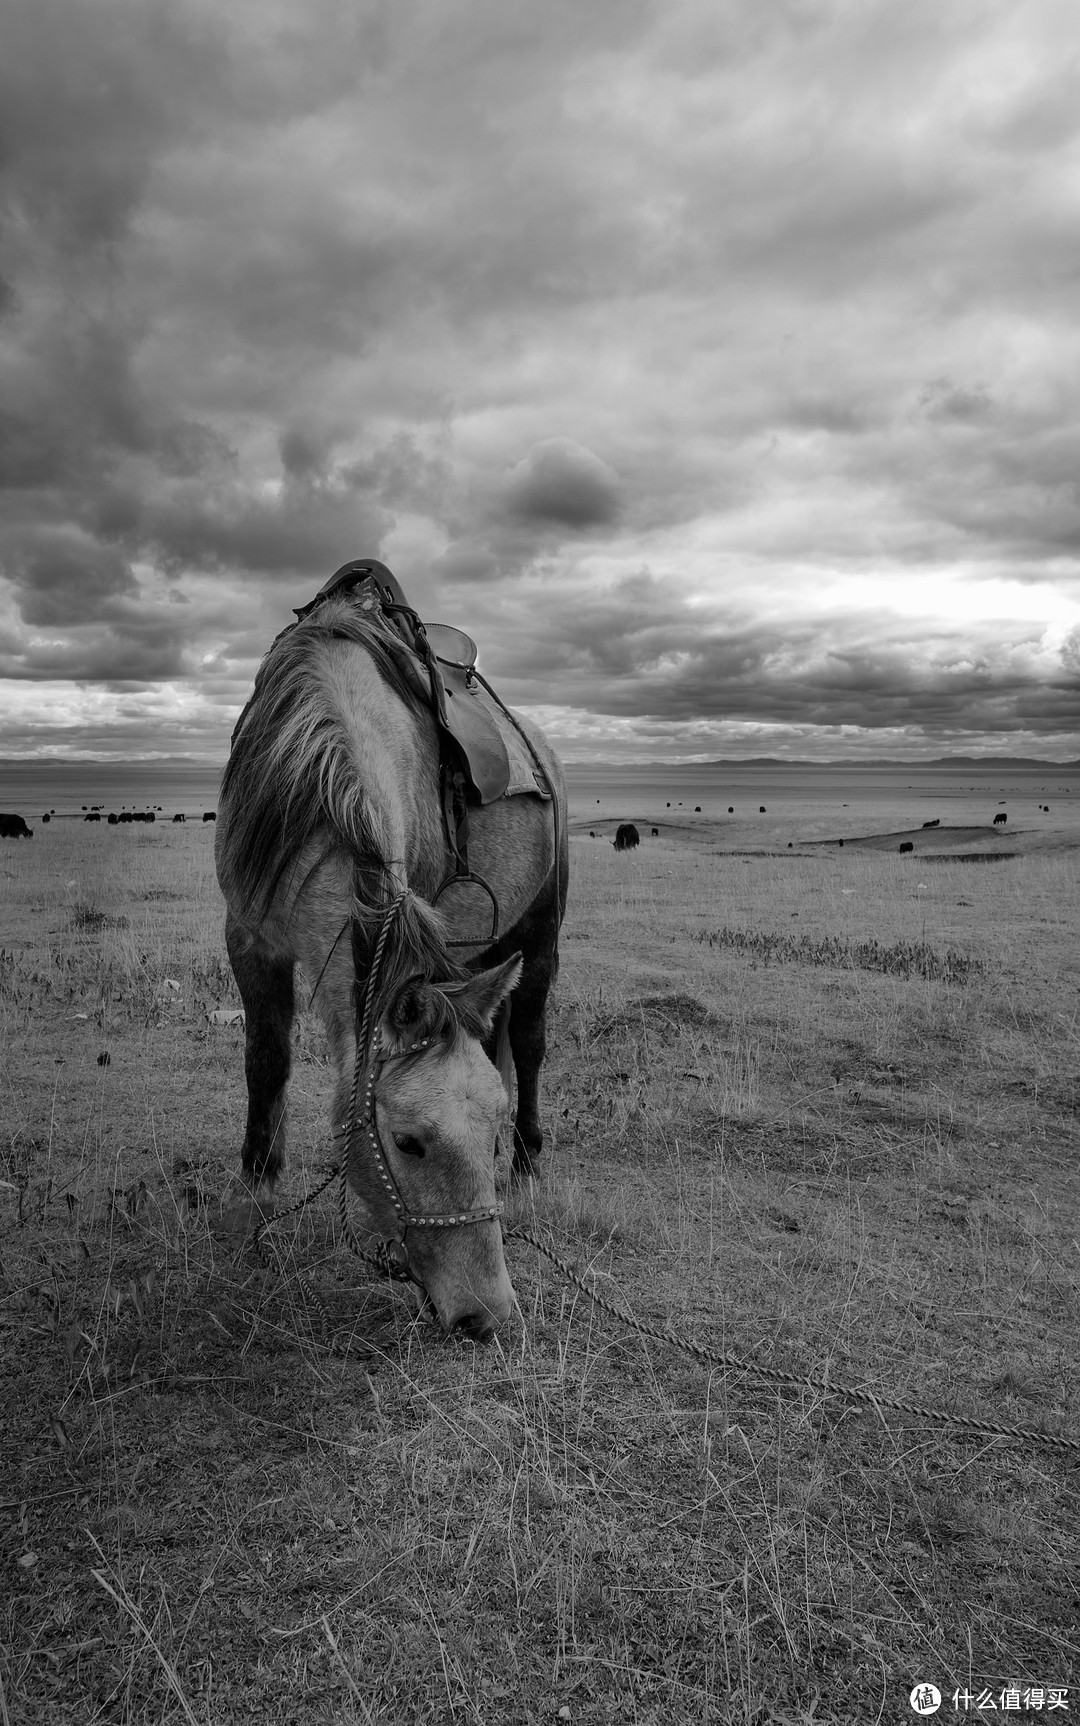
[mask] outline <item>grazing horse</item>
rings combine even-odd
[[[512,715],[546,783],[547,795],[500,796],[468,811],[469,870],[490,888],[490,904],[454,871],[436,718],[410,680],[407,649],[369,597],[329,592],[271,645],[237,726],[221,787],[215,838],[216,873],[227,903],[226,945],[245,1009],[247,1108],[240,1194],[257,1199],[282,1171],[296,963],[325,1028],[336,1075],[332,1119],[366,1234],[391,1243],[390,1257],[427,1294],[445,1328],[484,1338],[509,1314],[514,1297],[503,1254],[494,1164],[507,1118],[509,1077],[517,1072],[514,1171],[530,1172],[540,1152],[539,1075],[545,1052],[545,1008],[555,976],[567,878],[566,797],[562,768],[540,731]]]

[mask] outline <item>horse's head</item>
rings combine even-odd
[[[522,961],[517,954],[503,964],[459,982],[439,984],[414,979],[407,983],[385,1009],[380,1023],[381,1061],[374,1089],[374,1117],[383,1156],[407,1214],[415,1218],[447,1218],[496,1209],[495,1158],[509,1103],[504,1086],[482,1045],[491,1032],[500,1006],[520,978]],[[509,1315],[515,1298],[504,1260],[500,1223],[493,1216],[466,1222],[408,1223],[404,1237],[410,1273],[421,1283],[447,1331],[458,1327],[477,1340],[487,1339]],[[373,1215],[393,1215],[364,1161],[371,1153],[363,1143],[351,1163],[351,1179]]]

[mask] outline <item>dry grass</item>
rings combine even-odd
[[[615,1327],[521,1245],[511,1249],[522,1322],[488,1350],[443,1340],[395,1289],[370,1282],[338,1251],[331,1205],[303,1219],[278,1278],[217,1228],[216,1201],[234,1170],[243,1117],[242,1031],[212,1016],[235,1009],[206,831],[62,830],[0,852],[9,913],[0,960],[2,1295],[0,1721],[219,1722],[871,1722],[912,1718],[906,1695],[920,1677],[951,1689],[1077,1681],[1080,1535],[1075,1469],[1050,1452],[959,1436],[943,1424],[890,1424],[702,1366]],[[549,1149],[544,1180],[515,1206],[642,1317],[811,1376],[824,1374],[960,1411],[1077,1432],[1078,962],[1075,856],[1030,856],[975,871],[940,863],[927,878],[887,853],[749,860],[661,845],[630,858],[578,843],[547,1085]],[[327,1076],[317,1032],[305,1018],[297,1029],[292,1171],[297,1190],[324,1165]],[[318,1304],[329,1313],[335,1348],[323,1344]]]

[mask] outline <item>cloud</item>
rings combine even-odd
[[[979,384],[966,388],[955,384],[947,376],[930,381],[920,393],[920,403],[930,421],[970,423],[989,418],[994,411],[994,404],[985,386]]]
[[[132,681],[161,693],[155,723],[224,744],[260,652],[336,566],[354,555],[385,556],[423,610],[468,628],[510,699],[558,709],[566,738],[650,737],[667,753],[782,726],[785,736],[945,739],[1080,734],[1075,630],[1080,629],[1080,336],[1075,328],[1072,181],[1078,122],[1059,48],[1072,24],[1063,0],[978,14],[915,0],[905,8],[602,0],[590,7],[505,0],[197,4],[195,0],[14,0],[0,76],[0,667],[26,703],[39,679],[93,684],[104,705],[80,710],[106,749],[131,732],[107,722],[109,693]]]
[[[137,591],[130,565],[122,555],[72,528],[44,528],[27,534],[22,547],[22,559],[14,574],[22,619],[28,624],[72,626],[96,619],[111,599]]]
[[[619,479],[609,466],[590,451],[568,438],[553,438],[534,445],[526,457],[511,469],[505,482],[504,503],[509,515],[519,521],[580,531],[613,525],[619,516]]]

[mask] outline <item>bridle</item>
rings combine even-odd
[[[388,905],[379,928],[364,995],[348,1115],[335,1134],[345,1139],[340,1168],[339,1203],[343,1232],[351,1247],[363,1257],[372,1258],[389,1275],[403,1281],[419,1281],[410,1269],[405,1236],[408,1228],[447,1228],[500,1219],[503,1213],[502,1204],[436,1215],[420,1215],[410,1212],[389,1162],[378,1127],[374,1091],[379,1072],[388,1061],[416,1053],[431,1045],[432,1039],[426,1037],[402,1049],[385,1050],[375,1016],[379,977],[389,935],[409,893],[405,888]],[[382,1194],[396,1212],[395,1233],[382,1238],[373,1255],[361,1248],[355,1239],[348,1216],[349,1176],[366,1149]]]

